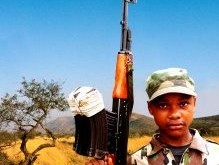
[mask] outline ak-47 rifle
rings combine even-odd
[[[133,58],[131,50],[131,32],[128,26],[127,18],[128,16],[128,3],[136,3],[137,0],[123,0],[123,12],[121,24],[122,28],[121,43],[121,47],[118,53],[117,58],[115,78],[115,82],[112,97],[113,95],[113,101],[112,110],[116,115],[116,130],[114,143],[115,147],[114,156],[115,154],[115,160],[114,165],[126,165],[127,161],[127,148],[129,129],[129,121],[132,111],[134,101],[133,92]]]

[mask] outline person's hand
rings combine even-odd
[[[114,165],[114,155],[110,154],[108,154],[108,156],[107,154],[103,160],[92,159],[88,162],[84,164],[86,165]]]

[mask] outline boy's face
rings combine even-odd
[[[180,137],[185,134],[188,130],[189,127],[192,122],[195,109],[195,106],[196,98],[193,96],[177,93],[169,93],[158,97],[148,103],[148,107],[149,111],[153,116],[155,121],[159,128],[159,131],[164,135],[174,138]]]

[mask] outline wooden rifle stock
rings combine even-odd
[[[127,149],[129,130],[129,120],[131,115],[133,104],[133,75],[132,77],[133,71],[132,66],[133,64],[132,55],[130,51],[125,51],[127,52],[119,52],[117,56],[116,72],[115,79],[115,85],[113,91],[113,105],[112,110],[115,114],[116,112],[117,120],[116,124],[115,143],[115,165],[126,165],[127,161]]]
[[[115,156],[115,160],[114,165],[127,165],[127,151],[129,131],[129,121],[132,111],[134,101],[133,92],[133,58],[131,50],[131,31],[128,27],[128,23],[127,19],[128,13],[128,3],[136,3],[136,0],[123,0],[123,11],[121,24],[122,28],[121,43],[121,47],[119,52],[117,56],[116,69],[115,78],[115,82],[112,96],[113,100],[112,110],[116,115],[116,130],[113,142],[115,146],[114,151]]]

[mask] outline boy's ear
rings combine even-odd
[[[147,101],[148,109],[149,112],[152,116],[153,114],[153,112],[151,107],[152,105],[150,104],[153,104],[149,101]]]
[[[195,96],[194,98],[194,106],[196,106],[196,102],[197,98]]]

